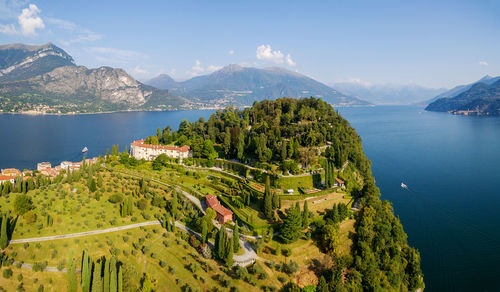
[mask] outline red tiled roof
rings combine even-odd
[[[0,175],[0,181],[5,181],[13,179],[15,179],[15,177],[11,176]]]
[[[217,213],[223,216],[230,215],[234,214],[233,213],[232,211],[228,209],[221,205],[216,196],[212,194],[208,195],[205,196],[206,200],[207,206],[215,210],[216,212]]]
[[[155,149],[174,150],[174,151],[187,152],[190,150],[190,146],[189,145],[185,145],[181,147],[170,146],[166,145],[158,145],[144,144],[145,140],[143,138],[142,140],[138,140],[131,143],[131,145],[136,146],[147,148]]]
[[[344,181],[338,178],[335,178],[335,180],[339,183],[343,184],[344,182]]]
[[[222,206],[223,205],[217,204],[219,205],[215,205],[213,208],[216,212],[217,213],[223,216],[232,215],[233,215],[233,212]]]

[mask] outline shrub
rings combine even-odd
[[[114,203],[119,203],[123,201],[123,196],[120,194],[116,193],[112,195],[111,195],[108,200],[109,202]]]
[[[5,279],[8,279],[12,277],[13,273],[11,269],[10,268],[8,269],[4,269],[3,273],[2,274]]]

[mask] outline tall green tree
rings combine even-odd
[[[230,129],[231,128],[227,127],[224,136],[223,145],[225,157],[228,158],[230,157],[231,145],[231,136]]]
[[[72,292],[76,292],[78,288],[77,278],[76,273],[75,262],[74,264],[73,254],[72,250],[70,250],[67,265],[67,291]]]
[[[102,259],[95,262],[97,263],[94,264],[94,268],[92,280],[92,286],[91,290],[92,292],[97,291],[101,292],[103,289],[102,274],[101,276],[102,270]]]
[[[304,202],[304,203],[302,215],[302,224],[303,228],[307,228],[309,225],[309,216],[308,203],[306,199]]]
[[[108,260],[106,259],[104,263],[104,274],[103,287],[103,292],[110,291],[110,260]]]
[[[274,217],[273,201],[272,194],[270,184],[270,177],[266,175],[265,190],[264,195],[263,210],[266,217],[266,218],[271,219]]]
[[[109,291],[112,292],[117,292],[117,267],[116,258],[114,257],[112,257],[110,261],[110,282]]]
[[[122,269],[123,270],[121,266],[118,269],[118,279],[117,288],[118,292],[122,292],[123,290],[123,273]]]
[[[91,263],[90,259],[86,250],[84,250],[83,253],[82,265],[81,270],[81,281],[82,291],[84,292],[88,292],[90,289],[91,269]]]
[[[300,238],[302,229],[302,215],[298,206],[291,206],[287,211],[286,216],[281,227],[280,238],[286,243],[290,243],[294,242]]]
[[[7,213],[4,213],[2,217],[0,232],[0,247],[2,250],[6,248],[8,243],[8,217]]]
[[[236,254],[238,252],[240,248],[239,233],[239,228],[237,220],[234,225],[233,236],[233,250]]]

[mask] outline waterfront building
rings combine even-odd
[[[12,168],[6,168],[8,169],[3,169],[1,170],[1,174],[5,176],[11,176],[16,177],[21,175],[21,173],[18,169]]]
[[[37,170],[39,171],[43,171],[51,168],[52,167],[50,162],[41,162],[37,164]]]
[[[181,160],[185,158],[192,157],[192,152],[189,145],[185,145],[180,147],[161,145],[157,145],[145,144],[145,139],[131,142],[131,154],[137,159],[154,160],[157,156],[161,154],[165,154],[169,157],[173,158],[177,158]]]

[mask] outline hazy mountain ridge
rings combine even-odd
[[[440,98],[430,104],[425,109],[429,111],[447,112],[455,114],[474,115],[500,115],[500,77],[488,78],[486,82],[477,82],[470,86],[468,90],[464,91],[453,97]],[[491,79],[496,82],[491,83]]]
[[[263,68],[243,67],[234,63],[223,68],[208,75],[198,76],[182,82],[176,82],[168,76],[162,75],[145,82],[147,84],[155,86],[164,89],[169,89],[172,93],[203,102],[212,103],[223,100],[224,102],[236,105],[250,105],[255,101],[259,101],[265,99],[272,99],[285,96],[294,98],[314,96],[321,98],[330,103],[336,105],[369,105],[370,103],[355,97],[344,94],[326,85],[299,73],[290,71],[280,67]],[[164,83],[160,82],[164,79]]]
[[[383,84],[377,85],[365,84],[357,82],[340,82],[338,83],[334,83],[333,87],[347,94],[352,95],[364,100],[368,101],[377,105],[405,105],[416,104],[429,99],[447,90],[443,88],[429,88],[414,84],[404,85]]]
[[[429,100],[425,103],[427,105],[441,98],[452,98],[468,90],[474,85],[480,83],[484,83],[490,85],[494,83],[498,80],[500,80],[500,76],[494,77],[487,75],[477,81],[472,83],[463,85],[459,85],[447,91],[436,96]]]

